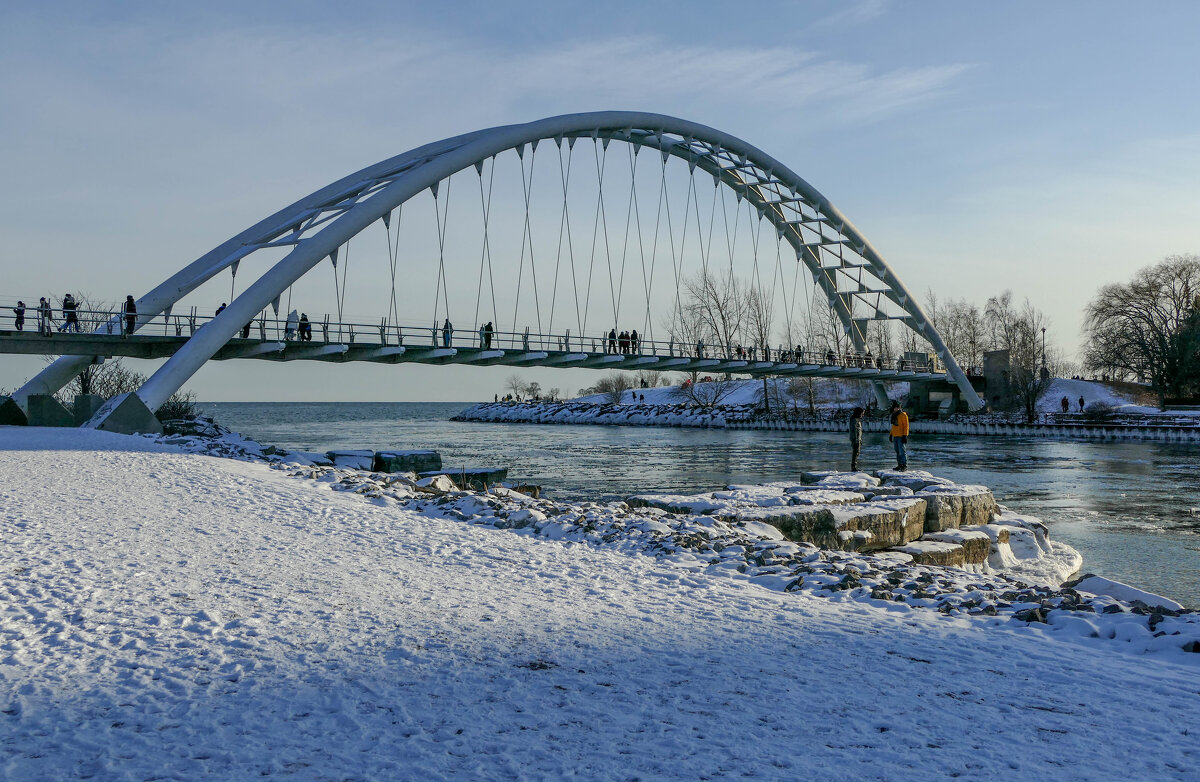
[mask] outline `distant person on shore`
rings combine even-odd
[[[1061,400],[1061,406],[1063,414],[1069,413],[1070,407],[1070,403],[1068,397],[1064,396]]]
[[[1085,401],[1083,396],[1080,396],[1078,400],[1079,412],[1083,414],[1085,407]]]
[[[123,307],[125,314],[126,334],[131,334],[135,330],[136,324],[136,316],[137,310],[135,302],[132,296],[128,294]]]
[[[907,468],[906,444],[909,433],[909,420],[899,401],[892,401],[890,413],[890,431],[889,438],[893,443],[897,458],[897,465],[895,469],[904,472]]]
[[[24,302],[19,300],[17,307],[12,309],[15,315],[15,329],[22,332],[25,321],[26,306]]]
[[[862,420],[864,412],[864,407],[858,406],[853,409],[849,421],[849,434],[851,446],[851,472],[858,472],[858,458],[860,453],[862,441]]]

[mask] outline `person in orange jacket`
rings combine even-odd
[[[891,405],[890,416],[891,427],[889,437],[893,444],[897,455],[897,470],[903,471],[907,470],[907,458],[905,446],[909,432],[909,420],[899,401],[893,401]]]

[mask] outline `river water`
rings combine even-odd
[[[444,466],[507,466],[510,479],[541,485],[550,496],[567,500],[623,498],[632,493],[653,491],[688,492],[712,490],[732,482],[748,483],[795,479],[802,470],[848,468],[848,444],[844,435],[827,433],[664,428],[461,423],[447,420],[466,405],[458,403],[207,403],[200,406],[218,422],[263,443],[304,450],[433,448],[442,454]],[[1086,570],[1200,607],[1200,450],[1196,446],[1135,442],[1107,443],[997,437],[915,436],[909,442],[910,465],[959,482],[988,485],[1009,508],[1039,517],[1049,525],[1053,537],[1075,547],[1083,554]],[[895,459],[885,435],[866,434],[860,465],[867,469],[891,467]]]

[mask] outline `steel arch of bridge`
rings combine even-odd
[[[761,150],[727,133],[690,121],[653,113],[611,111],[562,115],[528,123],[491,128],[427,144],[347,176],[290,205],[213,249],[137,300],[138,325],[148,322],[204,283],[259,249],[291,246],[292,250],[232,301],[223,312],[202,328],[136,391],[133,404],[153,412],[258,313],[277,300],[296,281],[357,234],[378,221],[387,220],[401,204],[451,176],[509,150],[519,151],[546,141],[572,144],[580,138],[625,142],[685,160],[691,168],[700,168],[753,204],[791,246],[825,294],[857,350],[865,350],[865,322],[872,319],[898,319],[929,342],[972,410],[983,404],[919,304],[877,250],[828,199],[788,167]],[[13,396],[24,407],[30,394],[57,392],[92,360],[88,357],[60,357]],[[114,409],[129,402],[126,395],[111,401],[90,423],[102,428]],[[855,316],[856,309],[873,311],[867,317]],[[886,311],[896,307],[904,314],[897,316]]]

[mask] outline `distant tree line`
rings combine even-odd
[[[1134,380],[1148,384],[1157,395],[1161,408],[1169,399],[1194,400],[1200,396],[1200,255],[1171,255],[1157,264],[1139,270],[1129,282],[1105,285],[1089,304],[1085,313],[1086,342],[1084,364],[1087,369],[1118,379]]]

